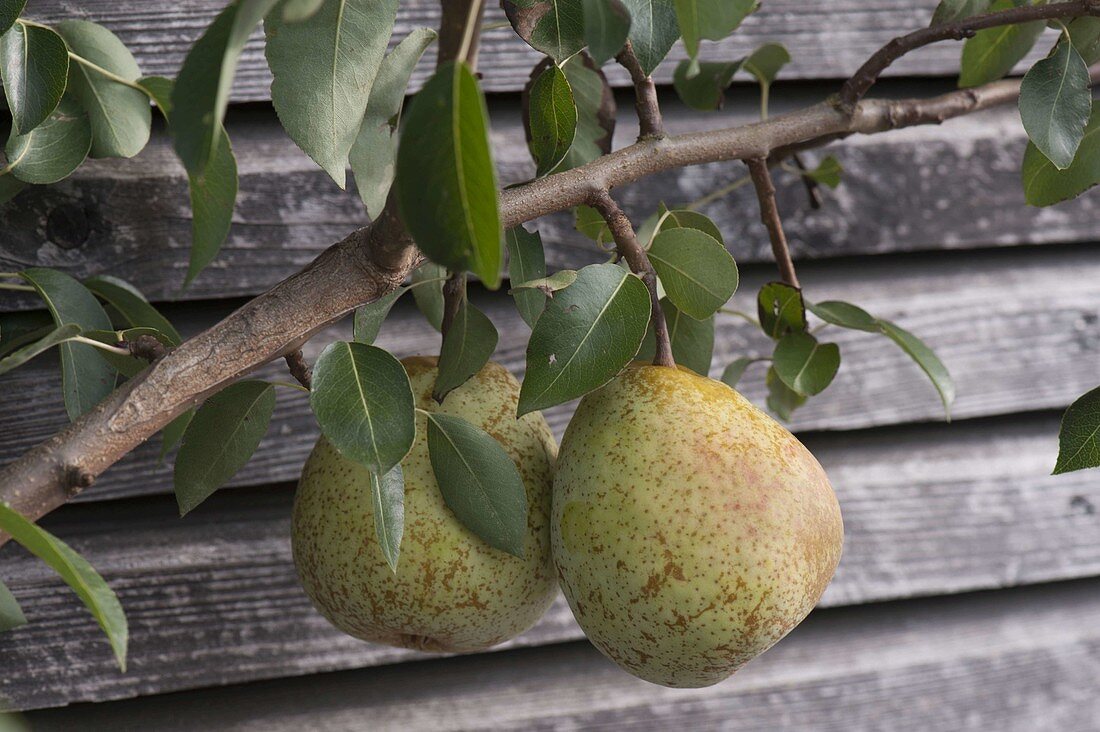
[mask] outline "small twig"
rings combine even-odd
[[[639,140],[663,138],[665,133],[655,85],[651,77],[646,74],[635,54],[629,39],[615,59],[629,72],[635,91],[635,105],[639,122]]]
[[[634,229],[628,217],[606,191],[601,191],[591,196],[589,204],[603,216],[614,239],[620,256],[626,260],[632,271],[640,277],[650,291],[651,307],[651,321],[656,343],[654,365],[670,367],[675,366],[667,323],[658,297],[656,274],[645,251],[639,243]]]
[[[775,195],[776,191],[767,162],[764,158],[753,158],[746,161],[755,187],[760,206],[762,220],[768,230],[773,253],[783,281],[794,287],[800,287],[776,203]]]
[[[808,169],[800,155],[796,153],[792,157],[793,162],[806,189],[811,208],[815,210],[821,209],[823,205],[823,197],[818,183],[808,175]]]
[[[448,334],[460,307],[466,296],[467,277],[465,273],[453,272],[443,285],[444,307],[443,317],[441,323],[441,332],[444,338]]]
[[[301,385],[307,389],[311,389],[312,375],[312,369],[307,362],[301,349],[298,349],[288,353],[284,356],[289,372]]]
[[[887,68],[907,53],[927,45],[946,40],[962,40],[974,36],[978,31],[995,27],[1038,21],[1093,15],[1100,15],[1100,0],[1075,0],[1047,5],[1023,5],[1006,10],[974,16],[957,21],[924,28],[894,39],[870,57],[844,85],[839,96],[840,108],[848,114],[853,113],[857,105]]]

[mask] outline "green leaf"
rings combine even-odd
[[[1100,61],[1100,17],[1092,16],[1086,16],[1073,19],[1068,25],[1070,39],[1074,47],[1082,57],[1088,67]]]
[[[1078,398],[1065,412],[1062,419],[1059,437],[1060,446],[1056,465],[1053,471],[1054,475],[1100,466],[1100,387]]]
[[[209,398],[198,410],[184,432],[182,444],[175,460],[174,489],[181,516],[193,510],[227,482],[247,463],[267,431],[275,405],[275,386],[262,381],[248,380],[235,383]]]
[[[495,350],[498,340],[498,332],[488,317],[464,299],[457,310],[453,323],[443,339],[438,365],[438,371],[432,397],[440,404],[450,392],[463,384],[484,367]]]
[[[49,117],[57,107],[67,86],[69,59],[65,43],[57,33],[47,28],[16,23],[0,37],[0,73],[8,106],[12,114],[13,126],[12,134],[30,132]]]
[[[762,331],[772,338],[777,340],[788,332],[804,332],[807,326],[804,301],[800,290],[781,282],[773,282],[763,285],[758,295],[758,318]]]
[[[827,186],[832,189],[836,189],[840,185],[843,168],[837,159],[833,156],[829,155],[821,161],[815,169],[803,173],[804,176],[816,182]]]
[[[888,321],[878,320],[883,333],[890,338],[910,356],[927,375],[941,397],[947,418],[950,419],[950,409],[955,397],[955,388],[954,383],[947,369],[931,349],[913,334]]]
[[[878,320],[858,306],[842,301],[826,301],[815,304],[805,300],[805,307],[813,314],[825,322],[850,329],[876,333],[881,332]]]
[[[128,640],[128,628],[125,614],[115,594],[103,579],[86,560],[66,544],[28,520],[4,503],[0,501],[0,530],[6,532],[17,542],[48,565],[70,586],[92,614],[105,633],[121,669],[125,672]]]
[[[47,311],[21,311],[5,313],[0,313],[0,355],[4,355],[45,336],[56,327],[51,316]]]
[[[158,462],[162,462],[170,451],[182,440],[187,428],[194,417],[196,413],[196,409],[189,409],[182,413],[161,430],[162,444]]]
[[[416,28],[382,61],[374,81],[362,123],[350,152],[349,158],[359,195],[372,219],[377,217],[383,208],[393,181],[398,140],[398,130],[405,93],[412,73],[425,50],[437,37],[436,31],[426,28]]]
[[[675,7],[680,30],[682,34],[685,48],[692,59],[698,56],[700,39],[706,39],[716,41],[722,40],[732,33],[750,13],[754,12],[759,6],[759,0],[675,0]]]
[[[628,37],[643,70],[647,75],[651,74],[665,57],[680,35],[680,31],[673,0],[622,0],[631,17],[631,27]]]
[[[998,80],[1007,74],[1024,58],[1034,45],[1045,28],[1043,20],[1034,22],[1001,26],[978,31],[975,36],[967,40],[963,48],[959,86],[963,88],[978,86]],[[991,13],[1016,8],[1015,0],[998,0],[988,9]]]
[[[710,236],[724,246],[724,241],[721,233],[716,224],[706,215],[688,209],[677,209],[669,210],[662,202],[658,208],[658,219],[660,227],[654,230],[654,234],[660,231],[682,228],[698,230]],[[647,247],[652,243],[652,238],[643,238],[639,230],[639,241],[644,241]]]
[[[324,0],[284,0],[282,7],[282,17],[285,22],[298,22],[306,20],[313,16],[322,6]]]
[[[217,256],[230,230],[239,183],[237,163],[228,136],[223,128],[219,128],[212,157],[201,173],[189,173],[189,189],[192,212],[192,242],[188,269],[184,286],[189,285]]]
[[[23,190],[27,187],[27,184],[17,178],[11,173],[0,174],[0,205],[4,204],[11,200]]]
[[[218,16],[191,48],[179,72],[172,95],[170,119],[176,151],[190,174],[197,175],[203,173],[212,161],[219,147],[219,136],[235,71],[245,44],[254,28],[279,0],[234,0]]]
[[[435,477],[445,501],[461,523],[490,546],[522,558],[527,525],[527,499],[525,487],[513,461],[497,441],[484,431],[457,416],[427,412],[427,439],[430,460]]]
[[[469,268],[491,290],[500,285],[503,254],[496,176],[488,139],[488,112],[476,78],[464,63],[448,63],[441,66],[415,97],[408,110],[402,145],[398,148],[396,190],[404,223],[419,247],[433,261],[457,272]]]
[[[268,14],[265,21],[266,42],[265,54],[273,76],[271,98],[282,125],[295,143],[324,169],[341,188],[345,187],[345,173],[351,148],[363,122],[369,95],[392,32],[398,0],[325,0],[317,11],[304,20],[287,23],[279,13]]]
[[[26,4],[26,0],[0,0],[0,36],[10,29],[22,12]]]
[[[14,176],[27,183],[49,184],[63,179],[72,173],[86,158],[91,145],[91,128],[87,116],[71,98],[66,95],[45,122],[23,135],[16,135],[14,127],[5,147],[9,170]]]
[[[75,56],[69,70],[69,87],[88,114],[92,132],[91,157],[132,157],[143,149],[150,137],[151,111],[148,97],[145,93],[110,78],[104,71],[131,82],[137,81],[141,75],[138,65],[125,45],[110,30],[92,22],[71,19],[58,22],[57,30]]]
[[[526,358],[527,368],[521,391],[518,409],[518,416],[580,397],[606,383],[623,369],[637,353],[647,328],[651,308],[648,290],[641,280],[613,264],[589,265],[580,271],[574,284],[552,299],[536,324],[528,344]]]
[[[376,339],[383,323],[395,303],[409,288],[399,287],[374,301],[356,309],[353,320],[353,341],[367,345],[371,345]]]
[[[1032,143],[1027,146],[1022,167],[1022,182],[1027,203],[1034,206],[1049,206],[1075,197],[1092,187],[1100,183],[1100,102],[1094,102],[1091,115],[1075,159],[1069,167],[1061,171]]]
[[[1036,63],[1028,72],[1021,83],[1019,105],[1023,125],[1031,141],[1059,170],[1064,170],[1073,162],[1089,119],[1092,106],[1089,71],[1084,61],[1068,40],[1063,38],[1046,58]]]
[[[934,26],[964,19],[987,12],[991,0],[941,0],[934,13],[930,25]]]
[[[509,257],[509,278],[517,309],[525,322],[532,328],[544,310],[547,299],[545,293],[537,289],[518,288],[517,284],[545,278],[546,272],[545,256],[541,237],[538,232],[529,232],[520,224],[506,231],[506,241]]]
[[[383,349],[358,343],[334,342],[325,349],[315,364],[310,401],[323,433],[342,455],[363,465],[377,475],[384,475],[398,465],[411,448],[415,437],[414,402],[407,374],[399,361]]]
[[[690,228],[675,228],[658,232],[649,250],[649,258],[671,301],[688,315],[698,320],[702,320],[712,315],[728,301],[736,290],[738,282],[738,269],[732,256],[716,239],[701,231]]]
[[[804,333],[789,333],[779,340],[773,354],[773,367],[776,374],[788,388],[804,396],[813,396],[823,391],[833,380],[840,366],[840,356],[839,347],[833,343],[820,343],[811,335]]]
[[[403,471],[400,464],[381,477],[368,472],[371,485],[373,516],[376,535],[384,556],[392,571],[396,574],[404,523],[404,484]]]
[[[741,66],[741,61],[723,63],[715,62],[701,63],[684,60],[680,62],[675,69],[673,82],[675,90],[683,102],[694,109],[701,111],[714,111],[722,108],[724,101],[724,92]],[[689,71],[695,71],[693,76]]]
[[[683,366],[703,376],[708,376],[713,354],[715,335],[714,316],[699,321],[683,313],[666,297],[661,300],[662,309],[666,319],[674,359],[679,366]],[[651,326],[636,357],[638,361],[652,362],[656,349],[655,336]]]
[[[629,12],[620,0],[583,0],[584,33],[589,52],[597,66],[601,66],[616,56],[623,47],[627,39],[631,24]]]
[[[535,290],[547,294],[555,293],[568,287],[576,281],[578,274],[575,270],[560,270],[549,276],[518,283],[512,286],[512,290]]]
[[[551,57],[555,63],[560,64],[583,48],[585,44],[584,11],[581,0],[504,0],[502,6],[513,28],[520,37],[535,49]]]
[[[726,366],[720,380],[735,389],[737,385],[747,369],[751,364],[760,360],[755,358],[745,357],[739,357]]]
[[[552,172],[564,158],[573,143],[577,128],[578,114],[569,83],[563,70],[555,65],[551,65],[535,79],[528,92],[525,119],[527,123],[528,146],[536,163],[538,177]]]
[[[73,337],[80,334],[81,330],[80,326],[74,323],[68,323],[53,330],[40,339],[34,341],[15,350],[0,360],[0,375],[16,368],[56,345],[60,344]]]
[[[229,232],[239,183],[237,165],[225,127],[220,127],[212,158],[202,173],[188,173],[190,198],[192,210],[192,244],[188,274],[185,280],[185,287],[211,262],[215,259]],[[174,81],[156,76],[143,78],[139,83],[147,91],[166,119],[171,118]]]
[[[611,151],[612,139],[615,126],[616,105],[614,96],[605,76],[586,53],[582,52],[568,60],[562,67],[571,87],[578,114],[577,129],[571,146],[564,159],[557,167],[559,172],[583,165]]]
[[[27,621],[16,599],[7,586],[0,580],[0,632],[6,632],[18,627],[25,625]]]
[[[44,268],[30,268],[19,274],[35,288],[46,304],[57,326],[75,322],[83,330],[111,330],[111,324],[107,315],[95,297],[80,283],[64,273]],[[72,421],[85,413],[112,391],[116,381],[114,371],[96,352],[96,347],[85,344],[68,342],[60,344],[63,395],[67,413]]]
[[[792,60],[788,50],[780,43],[766,43],[757,48],[752,54],[743,61],[741,68],[755,77],[762,86],[769,86],[773,83],[781,69]]]
[[[575,228],[579,232],[602,246],[613,245],[613,237],[604,217],[594,208],[581,204],[574,209],[575,221]]]
[[[178,345],[182,340],[178,332],[167,319],[156,310],[134,286],[124,280],[108,275],[97,275],[85,280],[84,284],[92,292],[114,307],[132,327],[143,327],[152,328],[167,336],[172,345]]]
[[[767,372],[765,381],[768,391],[766,402],[769,409],[784,421],[789,421],[794,411],[806,402],[807,397],[799,394],[785,385],[776,372],[775,367],[770,367]]]
[[[413,293],[416,304],[418,308],[435,330],[440,331],[445,307],[443,291],[443,283],[447,276],[447,271],[445,267],[430,262],[426,262],[412,272],[411,279],[412,283],[410,287]]]

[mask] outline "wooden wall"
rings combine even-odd
[[[822,211],[810,211],[798,181],[784,181],[779,198],[809,297],[849,299],[922,335],[939,352],[959,383],[954,423],[943,424],[936,395],[921,373],[884,339],[836,332],[846,361],[834,386],[797,414],[792,425],[829,471],[846,515],[846,555],[820,609],[788,639],[726,683],[701,691],[671,691],[643,684],[618,671],[588,646],[560,600],[537,627],[496,653],[448,659],[360,643],[335,632],[310,606],[295,581],[287,535],[294,479],[318,431],[302,397],[283,394],[269,436],[233,484],[181,521],[153,439],[43,524],[84,553],[118,592],[132,625],[130,670],[119,674],[94,621],[47,569],[14,546],[0,550],[0,573],[26,609],[30,625],[0,637],[0,695],[28,713],[34,729],[402,729],[572,729],[1088,730],[1100,716],[1100,473],[1051,477],[1060,409],[1098,381],[1100,276],[1096,195],[1041,212],[1024,206],[1017,173],[1025,139],[1014,110],[1006,108],[947,124],[846,141],[831,148],[848,172]],[[104,271],[134,280],[187,332],[194,333],[302,265],[365,217],[354,193],[342,193],[284,138],[266,101],[268,81],[258,40],[245,56],[229,124],[241,167],[241,197],[224,255],[184,293],[180,291],[190,234],[185,180],[162,132],[134,161],[92,161],[64,184],[28,191],[0,211],[0,270],[52,265],[81,276]],[[706,49],[711,58],[732,57],[766,39],[787,42],[796,59],[775,92],[777,111],[821,99],[869,53],[897,32],[925,24],[936,0],[769,1],[738,38]],[[134,48],[145,73],[170,73],[222,0],[147,3],[140,0],[31,0],[30,13],[49,20],[77,12],[111,26]],[[56,365],[42,358],[0,379],[0,463],[13,458],[65,424]],[[536,58],[503,30],[488,34],[483,55],[502,179],[515,182],[532,174],[517,119],[517,92]],[[749,309],[755,285],[774,277],[752,195],[744,190],[708,207],[742,266],[743,286],[734,303]],[[741,164],[713,164],[663,175],[620,192],[629,211],[645,216],[659,202],[688,202],[744,174]],[[908,59],[881,93],[916,96],[950,89],[959,46],[943,45]],[[521,372],[527,331],[504,294],[476,293],[502,334],[496,359]],[[561,215],[538,222],[553,266],[579,266],[601,257]],[[436,351],[439,337],[403,302],[384,329],[381,343],[401,355]],[[672,131],[727,125],[755,114],[753,90],[738,86],[718,115],[696,115],[665,99]],[[720,317],[714,373],[736,355],[761,352],[767,342],[741,321]],[[435,0],[407,0],[400,14],[401,28],[436,22]],[[629,97],[623,95],[618,144],[632,140]],[[349,332],[343,322],[313,340],[306,354]],[[743,391],[762,402],[762,375],[750,371]],[[570,410],[554,409],[547,416],[560,435]],[[0,310],[33,307],[27,299],[6,298]]]

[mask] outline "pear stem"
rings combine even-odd
[[[591,195],[589,204],[599,212],[606,222],[614,240],[619,254],[628,264],[633,272],[641,278],[650,292],[651,306],[651,324],[655,337],[656,345],[653,363],[658,366],[675,367],[668,327],[658,296],[656,274],[645,251],[639,243],[634,229],[628,217],[605,189]]]

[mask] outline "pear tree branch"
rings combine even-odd
[[[749,168],[760,206],[761,218],[768,231],[773,254],[783,282],[796,288],[801,288],[790,253],[788,244],[776,202],[776,190],[771,175],[768,163],[765,158],[751,158],[745,161]]]
[[[665,136],[664,128],[655,85],[651,77],[645,73],[635,53],[632,43],[628,40],[615,59],[627,70],[633,83],[635,94],[635,105],[639,123],[639,140],[660,138]]]
[[[606,222],[614,240],[619,254],[627,263],[632,271],[640,277],[649,291],[651,302],[651,326],[654,332],[656,345],[654,361],[655,365],[670,367],[675,366],[666,318],[661,307],[657,287],[657,277],[645,251],[639,243],[634,229],[628,217],[610,195],[607,191],[601,191],[590,198],[589,204],[599,212]]]

